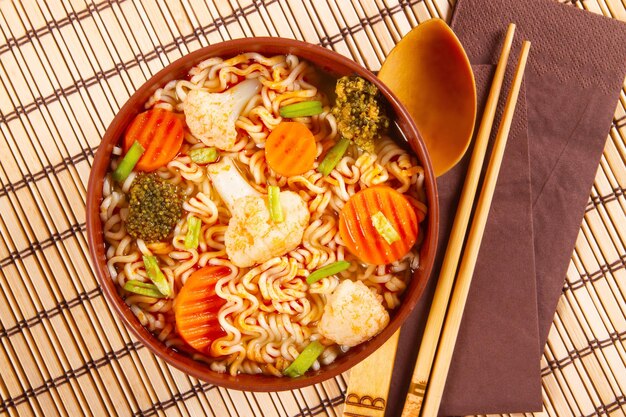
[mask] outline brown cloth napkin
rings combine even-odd
[[[518,25],[512,56],[516,58],[522,39],[529,39],[532,44],[523,93],[520,97],[464,315],[439,415],[458,415],[534,411],[541,410],[539,360],[553,317],[584,210],[626,70],[626,26],[622,23],[547,0],[506,1],[480,0],[458,0],[452,23],[473,64],[496,64],[505,30],[511,21]],[[428,310],[466,169],[470,150],[460,165],[438,180],[441,210],[440,249],[432,279],[422,300],[401,331],[399,357],[394,372],[387,416],[399,415],[412,371],[406,364],[414,363]],[[480,103],[486,97],[487,79],[484,67],[474,67]]]
[[[528,131],[531,166],[531,185],[539,317],[540,348],[545,345],[590,191],[626,73],[626,23],[547,0],[506,1],[502,0],[458,0],[451,26],[464,46],[471,62],[477,64],[497,63],[500,39],[510,21],[518,24],[514,46],[518,49],[523,39],[531,40],[532,46],[525,77],[528,108]]]

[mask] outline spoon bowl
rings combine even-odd
[[[384,62],[378,76],[396,95],[405,106],[414,120],[429,152],[436,177],[441,176],[459,162],[469,146],[474,128],[477,107],[475,81],[469,61],[457,37],[442,19],[432,19],[422,23],[406,35],[392,50]]]

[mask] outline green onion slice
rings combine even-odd
[[[297,103],[288,105],[280,108],[279,112],[282,117],[289,118],[301,117],[317,115],[323,113],[322,103],[319,101],[305,101]]]
[[[160,292],[156,286],[152,284],[146,283],[136,280],[130,280],[125,283],[123,288],[127,291],[132,292],[137,294],[151,297],[156,298],[165,298],[165,296]]]
[[[154,284],[158,290],[163,296],[167,297],[171,295],[171,289],[167,280],[167,279],[158,266],[158,262],[156,257],[152,255],[146,256],[144,254],[143,258],[144,264],[148,277]]]
[[[190,216],[187,220],[187,231],[184,242],[185,249],[195,249],[198,247],[201,228],[202,222],[198,217]]]
[[[268,188],[269,209],[271,218],[275,223],[279,223],[284,220],[282,208],[280,202],[280,187],[271,185]]]
[[[189,155],[192,161],[196,163],[203,164],[211,163],[216,161],[219,155],[217,149],[213,147],[207,147],[203,148],[193,149],[189,151]]]
[[[305,348],[298,356],[284,371],[284,375],[294,378],[301,376],[311,367],[319,355],[324,351],[325,347],[318,341],[314,341],[305,347]]]
[[[317,170],[325,176],[327,176],[331,172],[341,159],[345,153],[350,143],[349,139],[342,137],[328,152],[322,161],[318,166]]]
[[[125,181],[130,174],[137,163],[145,151],[144,147],[137,141],[134,142],[113,173],[113,179],[116,181],[121,182]]]
[[[388,244],[392,244],[392,243],[401,239],[400,235],[398,233],[391,223],[380,210],[371,217],[372,221],[374,227],[381,236],[385,239]]]
[[[351,262],[341,260],[327,265],[323,267],[316,270],[307,276],[306,281],[309,284],[313,284],[321,279],[329,276],[334,275],[347,269],[351,266]]]

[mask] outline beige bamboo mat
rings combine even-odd
[[[171,368],[138,343],[109,309],[91,269],[85,235],[85,195],[90,166],[101,137],[117,110],[145,80],[169,63],[191,51],[227,39],[257,35],[291,37],[326,46],[376,71],[394,44],[417,23],[434,16],[449,19],[454,4],[443,0],[282,1],[240,0],[143,2],[138,0],[19,2],[0,0],[0,414],[15,416],[151,416],[155,415],[274,416],[340,415],[348,378],[345,374],[322,384],[290,392],[256,394],[227,390],[199,381]],[[621,96],[587,208],[542,363],[544,411],[536,416],[626,416],[626,89]],[[626,21],[625,0],[567,1],[570,5]]]

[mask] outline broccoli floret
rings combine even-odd
[[[339,133],[344,137],[351,140],[364,150],[370,152],[374,152],[375,140],[389,127],[389,119],[382,105],[378,88],[373,84],[358,76],[344,76],[338,80],[335,89],[337,97],[332,112],[336,119]]]
[[[130,202],[128,216],[126,222],[126,229],[129,235],[137,239],[142,239],[147,243],[158,241],[167,237],[182,216],[183,195],[178,186],[167,182],[154,173],[139,175],[133,182],[129,191]]]

